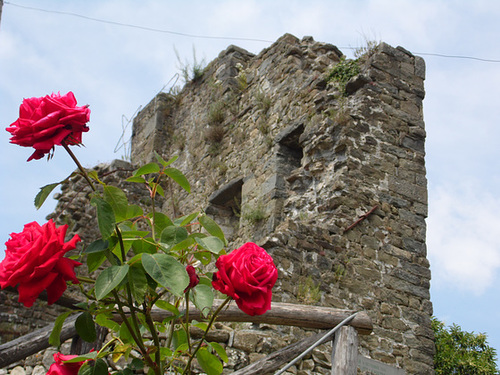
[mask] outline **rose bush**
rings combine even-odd
[[[143,368],[148,374],[181,373],[190,375],[194,359],[208,375],[220,375],[228,358],[223,345],[209,341],[208,334],[218,316],[233,298],[242,311],[250,315],[262,314],[270,308],[273,287],[277,278],[277,270],[270,255],[253,243],[248,243],[229,254],[224,254],[227,241],[222,230],[215,221],[202,211],[171,219],[155,201],[158,194],[172,203],[172,213],[177,211],[171,182],[190,194],[191,188],[188,180],[181,171],[170,166],[179,156],[174,156],[167,160],[155,152],[156,160],[140,167],[125,181],[142,185],[148,190],[150,201],[141,206],[129,202],[126,191],[108,184],[96,171],[88,172],[67,146],[81,143],[82,132],[86,131],[90,112],[87,107],[77,107],[73,92],[65,95],[54,94],[40,98],[25,99],[21,106],[19,119],[6,129],[12,134],[11,143],[34,147],[35,151],[28,160],[41,158],[57,145],[62,145],[79,168],[63,181],[42,187],[34,201],[38,209],[56,186],[74,181],[75,174],[82,176],[92,190],[87,195],[89,204],[95,207],[95,215],[100,235],[91,242],[83,244],[80,255],[87,263],[87,274],[77,276],[74,268],[82,264],[63,255],[75,248],[81,237],[77,235],[65,243],[67,224],[58,228],[52,220],[42,226],[35,222],[27,224],[21,233],[12,233],[6,244],[5,258],[0,264],[0,288],[17,287],[20,302],[29,308],[45,288],[49,304],[56,302],[66,289],[66,282],[87,284],[79,289],[85,298],[73,306],[80,314],[75,320],[76,333],[85,341],[94,342],[97,338],[97,325],[108,329],[107,342],[98,350],[75,357],[57,354],[48,374],[66,375],[81,374],[107,375],[109,362],[125,358],[126,368],[116,373],[123,375]],[[48,343],[59,348],[63,323],[73,311],[65,311],[56,320]],[[215,309],[214,289],[224,292],[228,297]],[[190,303],[202,313],[201,321],[190,319]],[[193,324],[205,332],[201,338],[190,337],[190,328]],[[154,320],[153,310],[165,310],[166,318]],[[214,258],[219,271],[212,275]]]
[[[66,282],[71,281],[76,284],[78,280],[75,275],[74,267],[82,265],[77,261],[63,257],[67,252],[74,249],[81,238],[76,234],[69,242],[64,242],[67,225],[61,226],[57,228],[54,222],[51,220],[41,227],[36,221],[25,225],[23,231],[19,233],[12,233],[6,244],[5,258],[0,264],[0,285],[2,289],[10,286],[14,287],[18,284],[19,301],[27,307],[31,307],[38,296],[43,290],[47,290],[48,303],[51,304],[58,300],[66,289]]]
[[[77,375],[81,367],[85,361],[76,362],[70,363],[64,363],[64,361],[67,361],[77,357],[76,355],[64,355],[60,353],[56,353],[53,355],[55,362],[50,367],[46,375]]]
[[[261,315],[271,308],[272,289],[277,280],[278,274],[277,270],[272,258],[264,249],[253,243],[249,242],[228,254],[220,256],[216,262],[216,266],[218,270],[213,276],[212,284],[215,289],[233,298],[236,302],[239,308],[248,315]]]
[[[29,157],[28,161],[35,159],[40,159],[51,152],[56,145],[62,145],[62,141],[69,145],[77,145],[82,143],[82,132],[87,132],[89,129],[86,124],[89,120],[90,116],[90,109],[86,106],[76,106],[77,102],[73,93],[69,92],[65,95],[53,94],[38,98],[34,97],[32,98],[24,99],[19,111],[19,118],[6,129],[12,134],[9,142],[26,147],[33,147],[36,151]]]

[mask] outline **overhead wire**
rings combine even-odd
[[[76,17],[92,21],[117,26],[133,28],[147,31],[167,34],[193,38],[220,40],[227,40],[248,41],[268,43],[272,43],[275,41],[257,38],[235,37],[218,36],[202,35],[186,33],[143,26],[120,22],[101,19],[72,12],[52,10],[16,4],[9,1],[4,1],[4,4],[11,5],[15,7],[49,13],[73,16]],[[488,59],[471,56],[453,55],[439,53],[419,52],[414,52],[414,54],[418,55],[440,57],[444,58],[465,59],[483,62],[500,63],[500,60],[496,59]],[[342,49],[357,49],[354,47],[338,47]]]

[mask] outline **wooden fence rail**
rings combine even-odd
[[[256,316],[250,316],[242,312],[233,302],[217,316],[217,320],[223,322],[239,322],[262,323],[320,329],[330,329],[355,312],[351,310],[337,309],[324,307],[299,305],[278,302],[272,304],[271,310],[262,315]],[[0,345],[0,369],[27,357],[49,347],[48,339],[53,328],[53,324],[46,327]],[[319,334],[309,337],[276,352],[260,361],[234,373],[238,375],[256,373],[263,374],[278,368],[300,353],[312,343],[321,337],[324,333]],[[349,324],[361,334],[369,334],[373,328],[371,320],[365,312],[359,312]],[[76,335],[74,325],[75,315],[66,320],[61,333],[61,341],[64,341]],[[153,319],[162,320],[172,315],[167,311],[158,309],[153,309]],[[201,311],[190,307],[189,314],[190,319],[201,320]],[[76,301],[66,298],[61,300],[60,304],[70,307],[74,305]],[[221,305],[222,300],[215,300],[214,309]],[[115,321],[121,321],[118,314]]]

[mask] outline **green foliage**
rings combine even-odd
[[[320,286],[314,282],[310,276],[306,277],[302,277],[299,282],[298,287],[297,298],[300,303],[311,305],[319,302],[321,298]]]
[[[257,91],[255,95],[255,99],[257,103],[258,108],[260,108],[264,114],[267,114],[270,108],[272,103],[270,97],[266,95],[264,91],[260,90],[258,91]]]
[[[348,81],[352,78],[360,73],[359,60],[352,60],[343,58],[340,62],[335,65],[330,71],[327,76],[327,82],[336,82],[340,91],[345,95],[345,87]]]
[[[485,334],[478,334],[462,331],[458,325],[454,324],[447,328],[443,323],[435,318],[432,318],[432,326],[435,335],[436,353],[434,358],[436,375],[489,375],[500,374],[495,361],[497,357],[495,349],[489,346],[487,342],[487,338]]]
[[[203,75],[206,65],[204,60],[198,61],[195,48],[193,46],[193,60],[194,61],[190,62],[186,60],[183,63],[178,52],[174,47],[174,49],[178,62],[178,68],[181,72],[182,77],[186,83],[191,82],[195,82],[201,79]]]
[[[266,218],[265,210],[264,210],[263,206],[259,204],[255,206],[246,206],[244,210],[242,215],[243,219],[250,223],[250,224],[254,225]]]

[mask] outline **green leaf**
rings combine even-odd
[[[156,187],[156,191],[160,196],[165,197],[165,193],[163,187],[162,189],[161,185],[157,184]]]
[[[178,243],[171,247],[170,246],[170,251],[173,252],[177,252],[181,250],[186,249],[193,245],[195,242],[193,238],[191,237],[189,237],[184,240]]]
[[[121,282],[127,275],[129,268],[129,264],[125,264],[120,266],[112,266],[102,271],[97,278],[95,285],[95,289],[96,299],[100,300],[113,290],[117,286],[121,283]]]
[[[160,241],[161,242],[166,244],[170,246],[172,246],[188,238],[188,234],[187,230],[183,227],[173,226],[168,226],[161,232]]]
[[[140,206],[136,205],[129,205],[128,204],[125,218],[126,220],[130,219],[134,219],[132,218],[143,216],[144,213],[142,208]]]
[[[188,181],[184,175],[183,176],[182,172],[177,169],[173,168],[166,168],[164,172],[165,174],[171,178],[176,182],[185,190],[189,193],[190,193],[190,185]]]
[[[200,365],[204,371],[209,375],[219,375],[222,373],[223,369],[222,363],[220,361],[216,356],[209,352],[209,350],[205,347],[201,347],[196,354],[196,357]]]
[[[137,176],[132,176],[126,179],[127,182],[146,183],[146,181],[143,177]]]
[[[138,304],[142,304],[144,302],[145,296],[147,289],[147,279],[145,273],[141,264],[137,263],[136,265],[129,268],[128,276],[128,280],[133,298]]]
[[[93,342],[97,339],[97,335],[94,322],[91,315],[88,311],[84,311],[76,320],[75,323],[75,327],[78,334],[84,341],[89,342]]]
[[[90,362],[84,363],[78,372],[78,375],[108,375],[108,368],[106,363],[103,359],[99,358],[94,362]]]
[[[227,245],[227,241],[222,230],[216,222],[212,219],[206,215],[203,215],[198,218],[199,222],[208,233],[220,239],[224,244],[224,246]]]
[[[174,162],[178,159],[178,155],[173,156],[169,161],[165,161],[155,150],[154,153],[154,154],[158,162],[164,167],[166,167]]]
[[[34,200],[34,204],[37,210],[38,209],[43,205],[43,204],[52,191],[62,182],[57,182],[59,183],[54,183],[43,186],[40,190],[36,196]]]
[[[209,237],[202,238],[198,237],[195,239],[198,244],[203,248],[215,254],[219,254],[219,253],[224,247],[224,243],[217,237],[213,236],[209,236]]]
[[[49,338],[49,344],[55,347],[59,347],[61,343],[60,340],[60,336],[63,324],[66,319],[72,312],[73,311],[69,311],[61,314],[55,320],[53,329]]]
[[[196,213],[189,214],[176,219],[174,222],[175,225],[182,226],[182,227],[185,226],[193,221],[199,214],[199,212],[194,212]]]
[[[168,226],[172,226],[174,225],[170,218],[166,215],[162,213],[158,212],[154,212],[154,227],[155,233],[159,234]],[[153,218],[153,214],[151,213],[147,215],[149,218]]]
[[[201,261],[203,265],[207,265],[211,262],[212,256],[212,254],[208,251],[197,251],[194,255],[194,256],[197,260]]]
[[[206,318],[210,310],[213,305],[214,296],[212,287],[207,285],[202,284],[198,284],[192,291],[193,301],[195,305],[202,313]]]
[[[210,346],[214,349],[222,360],[223,361],[227,363],[228,361],[228,357],[226,352],[223,346],[216,342],[209,342]]]
[[[154,280],[162,286],[170,290],[174,294],[178,296],[182,296],[185,289],[189,283],[189,277],[185,269],[185,266],[173,257],[166,254],[155,254],[151,255],[147,253],[142,253],[142,263],[145,270]]]
[[[135,254],[148,253],[152,254],[156,252],[156,245],[144,239],[137,239],[139,240],[135,240],[132,244],[132,248]]]
[[[134,177],[139,176],[140,176],[152,173],[158,173],[160,170],[159,166],[157,163],[151,162],[153,163],[149,163],[141,167],[134,173]]]
[[[179,311],[175,306],[164,300],[157,300],[155,303],[156,306],[161,309],[164,310],[171,312],[174,316],[176,316],[180,315],[180,312]]]
[[[96,314],[95,321],[99,326],[107,328],[113,331],[117,331],[120,329],[120,325],[111,319],[110,320],[111,315],[108,316],[107,314],[103,313],[99,314]]]
[[[115,217],[113,209],[109,203],[102,199],[98,197],[93,197],[91,200],[91,204],[95,206],[97,211],[98,226],[101,234],[104,239],[109,238],[112,234],[114,230],[115,221]]]
[[[96,359],[98,354],[98,352],[97,351],[93,351],[85,354],[79,355],[78,356],[65,361],[62,362],[64,363],[74,363],[79,362]]]
[[[99,268],[106,259],[106,256],[105,252],[100,252],[96,253],[92,253],[88,254],[87,259],[87,263],[88,271],[89,273],[93,272]]]
[[[133,343],[134,341],[133,337],[128,328],[126,323],[124,322],[123,322],[120,327],[119,334],[120,340],[125,343]],[[132,320],[132,318],[128,318],[128,320],[131,326],[133,324],[131,320]]]
[[[104,200],[112,207],[115,217],[116,221],[120,222],[121,221],[126,220],[127,216],[128,202],[127,196],[125,194],[121,189],[114,186],[110,186],[106,185],[108,186],[104,186]]]
[[[102,239],[98,239],[90,244],[84,251],[83,253],[85,254],[98,253],[103,251],[107,249],[109,245],[108,241]]]

